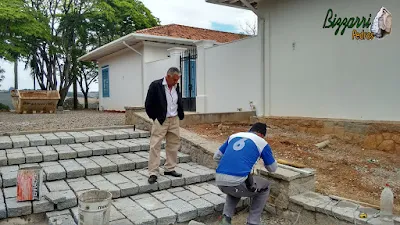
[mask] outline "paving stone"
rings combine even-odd
[[[135,163],[135,167],[136,169],[140,169],[144,168],[148,166],[148,159],[142,157],[133,153],[123,153],[122,156],[130,160]]]
[[[142,130],[135,130],[140,133],[140,137],[143,138],[151,137],[150,136],[150,132]]]
[[[6,204],[2,202],[0,205],[0,219],[4,219],[7,218],[7,213]]]
[[[134,225],[132,222],[127,219],[122,219],[120,220],[111,221],[110,224],[111,225]]]
[[[152,211],[151,210],[151,214],[155,217],[157,221],[157,225],[166,225],[175,224],[177,219],[177,215],[171,209],[167,208],[162,208],[164,209],[160,209]]]
[[[108,191],[112,194],[112,198],[119,198],[121,196],[120,189],[110,182],[106,180],[101,180],[103,181],[99,181],[91,184],[95,185],[94,186],[100,190],[104,190]]]
[[[119,184],[131,182],[131,181],[124,176],[118,173],[106,173],[108,174],[103,174],[102,176],[112,183],[115,184]]]
[[[188,190],[189,190],[195,194],[199,196],[210,193],[209,191],[205,189],[195,185],[191,185],[183,187]]]
[[[177,214],[177,222],[186,222],[196,218],[197,216],[197,209],[193,206],[186,202],[180,199],[176,199],[178,200],[173,200],[165,202],[164,204]]]
[[[44,195],[45,199],[52,203],[52,204],[56,204],[67,201],[65,196],[61,196],[59,192],[50,192]]]
[[[49,192],[53,192],[62,191],[70,190],[70,189],[67,183],[63,180],[59,180],[59,181],[46,182],[46,185],[49,191]]]
[[[129,138],[133,139],[131,138],[135,139],[140,137],[140,133],[139,132],[134,130],[133,128],[128,128],[130,129],[118,129],[124,132],[129,134]]]
[[[205,170],[198,168],[190,170],[190,172],[200,175],[200,182],[204,182],[212,180],[216,179],[215,178],[215,171]]]
[[[203,195],[200,197],[202,198],[213,204],[215,206],[215,210],[219,212],[223,210],[224,205],[225,201],[225,199],[215,194],[211,193]]]
[[[10,137],[6,136],[0,136],[0,149],[11,149],[13,147],[13,143]]]
[[[67,132],[67,133],[75,138],[75,142],[78,143],[89,142],[89,136],[86,135],[80,132]]]
[[[211,192],[217,195],[223,194],[223,192],[215,185],[214,185],[207,183],[201,183],[196,185]]]
[[[72,148],[67,145],[56,145],[54,146],[53,146],[58,153],[59,155],[59,159],[61,160],[66,159],[70,159],[77,158],[77,152],[72,149]]]
[[[120,193],[121,197],[136,195],[138,192],[139,194],[139,186],[136,184],[132,182],[126,182],[128,183],[116,184],[116,186],[120,189],[121,195]]]
[[[8,167],[3,167],[0,169],[9,168],[9,170],[4,170],[4,172],[2,172],[0,171],[2,175],[2,185],[3,187],[7,187],[16,186],[17,180],[18,166],[16,169],[12,166],[6,166]],[[15,170],[11,170],[13,169],[15,169]]]
[[[6,155],[6,151],[4,150],[0,150],[0,166],[7,166],[8,164],[7,156]]]
[[[159,175],[157,181],[157,185],[158,183],[159,190],[163,190],[167,189],[171,187],[172,183],[171,179],[167,178],[169,177]],[[148,171],[147,169],[145,170],[137,170],[137,172],[143,175],[147,178],[151,177],[150,176]]]
[[[11,139],[13,143],[13,148],[16,148],[29,147],[30,145],[29,139],[24,135],[18,135],[14,136],[10,136]]]
[[[185,180],[185,184],[188,185],[196,183],[200,183],[201,181],[201,176],[199,175],[188,171],[177,167],[176,169],[175,167],[175,171],[182,174],[182,176]]]
[[[78,180],[80,181],[72,182],[68,182],[69,185],[74,192],[77,193],[81,191],[95,189],[95,185],[94,187],[89,181],[85,180]]]
[[[71,144],[75,143],[75,138],[67,133],[65,132],[58,132],[53,134],[59,138],[60,138],[60,144],[64,145],[67,144]]]
[[[114,163],[118,166],[118,171],[134,170],[135,168],[135,163],[130,160],[129,160],[121,155],[116,154],[114,155],[107,155],[103,156],[105,157]]]
[[[142,150],[142,151],[134,153],[141,157],[148,159],[149,157],[149,152],[147,151]]]
[[[192,192],[191,192],[187,190],[184,191],[180,192],[173,193],[175,194],[173,195],[175,195],[183,200],[188,201],[200,198],[201,197],[197,195]]]
[[[94,156],[89,158],[97,164],[101,166],[102,172],[103,173],[113,172],[117,172],[118,170],[118,166],[114,163],[108,159],[103,156]]]
[[[135,152],[140,151],[141,147],[140,144],[131,142],[126,140],[117,140],[117,142],[123,145],[128,146],[130,152]]]
[[[136,201],[140,206],[149,211],[165,208],[167,207],[155,198],[153,197],[147,197],[149,198],[145,198],[136,200]]]
[[[186,163],[191,161],[192,160],[190,155],[185,154],[180,152],[178,152],[178,155],[179,163]]]
[[[27,134],[26,136],[28,139],[30,143],[30,146],[42,146],[46,145],[46,139],[45,139],[39,134]]]
[[[67,173],[67,178],[74,178],[81,177],[85,176],[85,168],[83,167],[78,163],[74,160],[72,159],[70,160],[60,160],[59,163],[63,166]]]
[[[22,202],[17,202],[16,198],[9,198],[5,200],[5,201],[7,209],[7,217],[17,217],[25,215],[30,215],[32,212],[32,205],[30,201]]]
[[[74,219],[75,221],[79,221],[79,208],[77,207],[72,208],[70,209],[70,213]]]
[[[46,187],[44,186],[42,186],[42,197],[40,201],[33,201],[32,203],[33,213],[37,214],[38,213],[42,213],[52,211],[54,210],[54,204],[48,200],[46,199],[44,195],[48,194],[48,191]]]
[[[56,217],[62,215],[69,215],[71,214],[69,209],[65,209],[67,210],[62,210],[58,211],[48,212],[44,215],[46,215],[46,218]]]
[[[49,223],[49,225],[76,225],[76,224],[72,216],[72,215],[68,214],[70,215],[61,215],[56,217],[52,217],[48,219]]]
[[[117,154],[118,152],[118,151],[117,147],[111,145],[104,142],[96,142],[97,145],[105,149],[106,149],[106,154],[110,154],[109,155],[113,154]]]
[[[166,176],[167,178],[171,180],[171,187],[180,187],[185,185],[185,179],[184,177],[180,177]]]
[[[144,209],[142,208],[138,205],[134,206],[132,206],[127,208],[121,209],[121,213],[125,215],[126,217],[136,225],[156,225],[156,218]]]
[[[151,194],[153,196],[162,202],[164,202],[172,200],[178,199],[178,197],[165,190],[162,191],[154,192]]]
[[[49,145],[57,145],[61,144],[61,142],[60,138],[55,135],[56,134],[50,133],[45,133],[40,135],[46,140],[46,144]]]
[[[103,176],[99,175],[96,175],[92,176],[87,176],[86,179],[93,184],[93,183],[101,181],[105,181],[106,180]]]
[[[78,157],[87,157],[92,156],[92,150],[85,146],[81,144],[70,144],[69,146],[74,150],[77,152]]]
[[[115,134],[102,130],[94,130],[94,132],[98,133],[102,135],[103,135],[103,139],[104,141],[115,140]]]
[[[157,191],[158,189],[158,185],[157,183],[151,184],[148,183],[148,178],[136,172],[132,171],[125,171],[119,173],[121,174],[130,180],[134,183],[136,183],[139,187],[139,193],[144,193],[152,191]]]
[[[125,216],[121,213],[112,205],[111,204],[110,213],[110,222],[113,221],[122,220],[120,219],[125,219]]]
[[[130,135],[127,133],[120,130],[114,129],[112,130],[106,130],[107,132],[115,134],[115,139],[118,140],[124,139],[128,139]]]
[[[103,147],[98,145],[97,143],[93,143],[89,142],[90,143],[84,143],[83,145],[88,148],[92,150],[92,155],[94,156],[98,156],[105,155],[107,153],[107,149]]]
[[[130,197],[130,199],[135,200],[146,198],[153,196],[148,193],[143,193],[145,194],[140,194],[133,196]]]
[[[56,206],[58,211],[59,210],[68,209],[77,206],[77,198],[73,191],[71,190],[67,190],[69,191],[62,191],[58,193],[61,195],[66,197],[66,201],[59,203]]]
[[[117,148],[118,153],[126,153],[130,151],[129,146],[125,145],[124,145],[116,141],[105,141],[105,143],[106,143]]]
[[[92,142],[103,141],[103,135],[99,134],[99,133],[92,131],[83,131],[81,132],[89,137],[89,141]]]
[[[40,153],[41,153],[43,157],[43,161],[47,162],[48,161],[54,161],[58,160],[58,154],[55,150],[53,146],[38,146],[37,148]]]
[[[46,175],[46,180],[49,181],[56,180],[60,180],[66,178],[66,172],[64,168],[57,162],[46,162],[49,163],[55,163],[55,165],[43,166],[47,164],[40,163]]]
[[[211,203],[201,198],[196,199],[187,201],[196,208],[198,212],[198,217],[201,217],[213,214],[214,212],[214,208],[215,206]]]
[[[141,151],[151,150],[150,149],[150,140],[147,138],[138,138],[140,139],[135,139],[131,142],[133,142],[137,143],[141,145]]]
[[[11,150],[16,150],[11,153],[7,152],[8,164],[9,165],[16,165],[25,163],[25,156],[21,149],[13,149]],[[21,151],[18,151],[19,150]]]
[[[4,196],[6,199],[9,198],[16,198],[17,196],[17,189],[15,185],[14,187],[10,187],[6,188],[3,189],[4,195]]]
[[[86,172],[85,172],[87,176],[90,175],[94,175],[101,174],[101,167],[90,159],[91,158],[75,158],[76,162],[80,164],[80,165],[84,167]]]
[[[174,188],[171,188],[167,190],[167,191],[171,193],[180,192],[186,190],[182,187],[178,187]]]
[[[37,148],[38,147],[30,147],[28,148],[24,148],[22,149],[25,155],[26,160],[26,163],[30,163],[41,162],[43,161],[43,157],[42,155]]]

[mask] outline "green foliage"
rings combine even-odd
[[[4,73],[5,73],[4,68],[3,70],[0,66],[0,86],[1,88],[1,83],[4,79],[5,78]]]
[[[2,103],[0,103],[0,111],[9,111],[10,110],[9,106]]]

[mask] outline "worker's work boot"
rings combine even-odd
[[[231,225],[231,218],[225,215],[223,215],[222,218],[220,225]]]

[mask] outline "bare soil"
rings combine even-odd
[[[275,158],[303,164],[310,168],[316,169],[316,191],[326,195],[335,195],[380,206],[380,195],[382,190],[386,183],[389,183],[394,193],[395,210],[396,214],[400,214],[400,200],[398,196],[400,192],[400,157],[393,153],[374,150],[366,150],[359,146],[348,144],[341,140],[333,138],[329,136],[321,136],[282,129],[274,126],[269,128],[266,139],[274,152]],[[218,142],[222,144],[231,134],[242,131],[246,131],[251,127],[247,124],[225,124],[218,126],[220,124],[204,124],[200,125],[193,125],[185,128],[210,140]],[[315,144],[330,139],[330,144],[322,149],[318,149]]]

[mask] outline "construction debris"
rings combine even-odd
[[[325,141],[318,143],[315,145],[317,148],[321,149],[327,146],[330,142],[329,140],[325,140]]]

